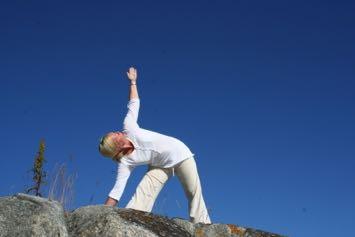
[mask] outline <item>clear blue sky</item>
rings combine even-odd
[[[76,171],[74,208],[91,204],[102,204],[114,183],[116,166],[112,161],[102,158],[97,149],[99,138],[108,131],[120,129],[126,110],[128,87],[125,72],[130,65],[137,66],[141,108],[139,122],[142,127],[176,137],[185,142],[196,155],[206,203],[214,222],[238,224],[293,236],[311,237],[320,236],[351,236],[355,225],[355,43],[355,3],[350,1],[213,1],[114,1],[110,2],[66,1],[2,1],[0,7],[0,134],[1,154],[0,195],[8,195],[23,191],[30,182],[28,173],[42,137],[46,140],[46,170],[50,172],[57,163],[68,163],[70,173]],[[187,218],[187,203],[179,183],[175,177],[165,187],[158,199],[154,211],[161,214]],[[122,199],[121,207],[127,203],[147,167],[134,170]]]

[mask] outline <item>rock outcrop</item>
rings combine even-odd
[[[183,237],[212,237],[216,236],[223,237],[282,237],[278,235],[249,228],[245,228],[230,224],[194,224],[186,220],[175,218],[172,219],[165,217],[145,212],[101,205],[81,207],[70,213],[65,213],[62,206],[57,202],[42,198],[24,194],[18,194],[11,197],[0,197],[0,237],[11,236],[29,236],[64,237],[68,236],[83,237]]]
[[[87,206],[78,209],[71,213],[67,219],[68,229],[71,236],[85,237],[88,236],[132,236],[140,236],[155,237],[160,236],[183,237],[189,237],[191,236],[187,231],[170,219],[145,212],[127,209],[122,209],[114,207],[96,206]]]
[[[18,194],[12,197],[0,197],[0,236],[56,236],[64,237],[68,236],[63,208],[58,202],[34,196],[23,194]]]

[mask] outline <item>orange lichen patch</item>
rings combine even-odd
[[[244,235],[244,234],[246,230],[245,228],[239,227],[235,225],[231,224],[227,224],[228,228],[229,227],[231,231],[231,233],[236,234],[241,236]]]
[[[191,235],[184,230],[184,229],[168,219],[167,217],[159,216],[155,215],[151,213],[135,210],[119,210],[117,209],[119,216],[124,219],[130,222],[134,223],[151,231],[159,236],[168,236],[183,237],[187,237]]]
[[[195,233],[194,233],[196,237],[204,237],[205,235],[203,230],[201,229],[203,228],[196,228]]]

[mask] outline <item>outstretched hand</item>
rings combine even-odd
[[[127,73],[127,75],[128,79],[132,82],[137,80],[137,71],[134,67],[130,67]]]

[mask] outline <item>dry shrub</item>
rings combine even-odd
[[[44,179],[47,175],[43,168],[43,166],[46,161],[44,156],[45,148],[45,141],[42,139],[40,142],[39,150],[36,155],[34,161],[33,167],[30,171],[34,174],[33,175],[32,179],[34,184],[24,192],[28,193],[32,192],[37,196],[43,196],[40,192],[40,188],[43,186],[41,185],[46,183]]]

